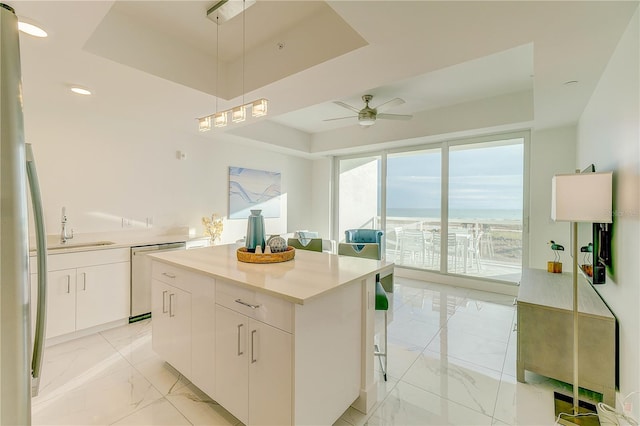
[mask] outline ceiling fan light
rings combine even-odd
[[[375,119],[365,118],[367,119],[360,119],[358,124],[364,127],[370,126],[374,124],[375,124]]]
[[[267,115],[268,107],[268,100],[263,98],[258,100],[257,100],[252,103],[252,113],[253,117],[259,117]]]
[[[217,127],[225,127],[227,124],[227,113],[228,112],[224,111],[223,112],[219,112],[214,115],[214,120],[213,118],[214,126]]]
[[[232,122],[237,123],[245,121],[246,117],[246,110],[244,105],[242,105],[232,109],[231,114],[231,116]]]

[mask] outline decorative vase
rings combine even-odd
[[[278,235],[272,235],[267,241],[267,245],[269,246],[272,253],[277,253],[286,251],[287,247],[287,241],[282,237]]]
[[[261,214],[261,210],[251,210],[251,214],[248,218],[246,241],[246,247],[249,252],[255,253],[256,247],[260,245],[261,251],[264,251],[265,243],[264,218]]]

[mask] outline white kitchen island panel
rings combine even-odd
[[[207,299],[216,318],[211,322],[215,343],[209,358],[214,365],[215,386],[202,390],[248,425],[263,424],[333,424],[350,405],[366,412],[376,403],[373,347],[375,274],[393,269],[393,264],[375,260],[344,257],[323,253],[297,251],[293,261],[276,264],[247,264],[236,260],[236,246],[216,246],[201,250],[171,252],[154,255],[154,271],[163,271],[170,275],[181,276],[180,271],[211,279],[211,287],[215,289],[214,301]],[[197,324],[203,319],[193,315],[191,324]],[[278,392],[267,384],[278,382]],[[161,354],[168,361],[171,354]]]

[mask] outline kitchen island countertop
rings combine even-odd
[[[367,276],[392,269],[394,264],[383,261],[335,255],[325,253],[297,250],[293,260],[279,263],[261,264],[245,263],[238,261],[236,255],[237,245],[230,244],[185,251],[175,251],[150,255],[155,260],[178,267],[205,274],[214,278],[226,280],[247,288],[282,298],[294,303],[303,304],[327,292]]]

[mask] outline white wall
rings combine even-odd
[[[532,132],[530,151],[530,187],[529,191],[530,207],[529,232],[529,268],[547,269],[547,262],[554,259],[554,255],[550,248],[549,241],[553,240],[565,247],[566,251],[560,254],[565,271],[570,271],[571,258],[569,253],[570,247],[570,226],[565,223],[556,223],[551,220],[551,182],[554,174],[563,173],[571,173],[575,170],[576,158],[576,130],[575,125]]]
[[[266,220],[266,233],[283,233],[290,229],[305,227],[311,212],[311,161],[246,145],[236,137],[223,135],[213,140],[189,134],[175,133],[163,126],[149,127],[138,124],[135,120],[127,121],[87,115],[71,125],[56,125],[55,121],[65,119],[62,113],[52,111],[51,116],[32,119],[26,129],[27,142],[32,142],[42,190],[48,235],[59,233],[61,208],[66,205],[69,226],[79,233],[122,231],[122,217],[132,219],[134,227],[123,230],[146,229],[146,218],[152,218],[154,229],[169,227],[186,226],[195,228],[196,235],[202,235],[201,217],[217,213],[224,217],[228,216],[228,166],[240,166],[282,172],[282,218]],[[232,242],[243,237],[246,231],[246,219],[240,220],[225,220],[222,242]],[[178,149],[186,154],[186,159],[180,160],[175,157]]]
[[[640,390],[640,371],[638,365],[640,357],[640,319],[638,306],[640,301],[640,218],[638,181],[640,174],[640,34],[640,16],[637,10],[611,59],[578,124],[577,163],[582,164],[594,163],[597,171],[614,171],[614,216],[612,245],[613,273],[607,275],[607,283],[596,288],[618,319],[620,334],[619,348],[620,394],[622,398],[631,392]],[[640,397],[636,394],[628,400],[633,404],[634,417],[638,419],[640,411]]]
[[[338,224],[339,228],[336,240],[340,242],[345,240],[345,230],[356,228],[375,228],[376,226],[372,221],[378,214],[378,183],[380,179],[378,168],[378,158],[365,157],[361,159],[348,160],[341,162],[340,179],[340,185],[338,189],[340,211]]]
[[[312,199],[312,214],[309,229],[317,230],[322,237],[328,239],[331,237],[331,222],[332,206],[331,202],[332,198],[331,188],[332,170],[333,158],[321,158],[313,161],[312,176],[312,189],[311,193]]]

